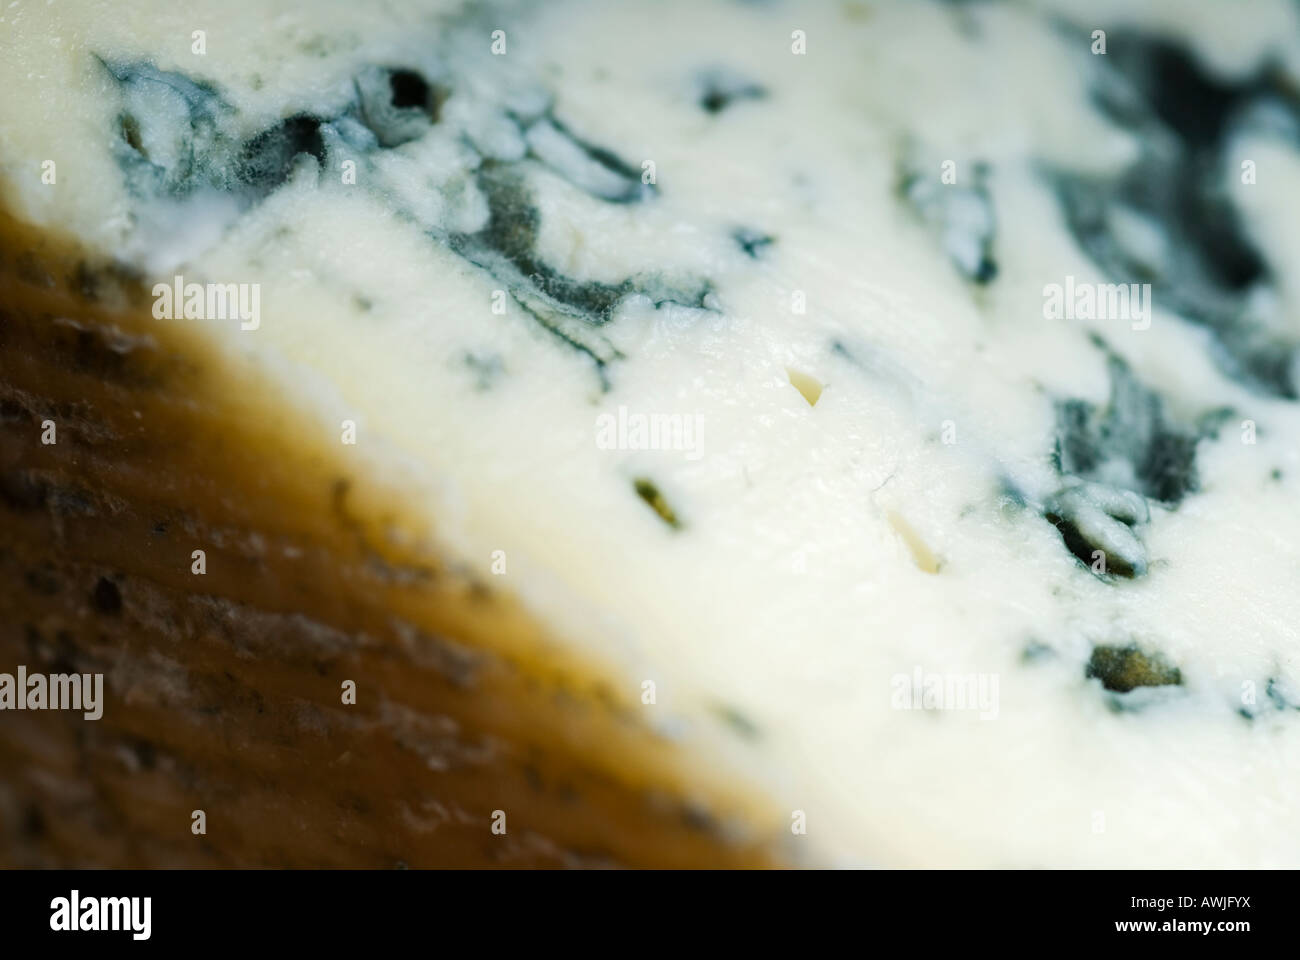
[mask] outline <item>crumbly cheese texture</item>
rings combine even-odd
[[[347,453],[372,473],[400,478],[450,554],[517,593],[566,643],[614,665],[649,721],[698,763],[723,766],[790,814],[790,851],[809,864],[897,866],[1300,866],[1300,363],[1300,299],[1288,267],[1300,257],[1300,11],[1291,3],[943,2],[454,4],[427,2],[19,3],[0,10],[0,198],[20,218],[65,232],[153,283],[259,284],[260,325],[219,318],[158,320],[197,332],[213,355],[291,390],[309,412],[292,429],[357,430]],[[1050,291],[1149,283],[1147,317],[1078,308],[1047,317]]]

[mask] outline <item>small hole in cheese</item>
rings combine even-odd
[[[938,573],[941,565],[939,558],[933,553],[915,529],[898,514],[891,511],[888,515],[888,521],[893,529],[897,533],[909,550],[917,567],[924,572],[932,574]]]
[[[813,376],[788,367],[786,371],[790,382],[811,406],[815,406],[819,399],[823,390],[823,384]]]

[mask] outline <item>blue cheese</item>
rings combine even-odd
[[[613,667],[689,771],[722,771],[768,802],[790,859],[823,865],[1300,867],[1300,577],[1298,291],[1287,270],[1300,250],[1299,24],[1293,3],[955,3],[874,0],[832,5],[708,3],[499,5],[252,2],[177,5],[151,1],[124,6],[18,4],[6,9],[0,63],[0,194],[8,209],[158,281],[257,284],[260,325],[160,318],[295,401],[284,429],[331,435],[353,423],[357,467],[393,483],[448,556],[490,578],[505,557],[504,583],[574,651]],[[1145,325],[1100,307],[1045,317],[1045,301],[1069,289],[1135,284],[1149,292]],[[602,441],[609,423],[645,423],[657,442]]]

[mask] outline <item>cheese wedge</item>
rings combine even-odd
[[[9,6],[0,33],[0,509],[0,670],[105,676],[103,714],[0,710],[0,859],[19,865],[1300,866],[1300,405],[1300,301],[1288,268],[1300,254],[1300,12],[1289,3],[841,3],[387,3],[149,2]]]

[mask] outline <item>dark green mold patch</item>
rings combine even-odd
[[[707,280],[693,277],[679,278],[658,271],[639,274],[615,283],[572,279],[554,268],[535,252],[540,218],[523,171],[514,165],[486,159],[478,170],[477,183],[487,202],[489,216],[485,227],[473,234],[454,234],[446,238],[434,236],[435,241],[446,242],[453,252],[488,273],[509,291],[516,303],[544,329],[594,362],[603,390],[611,388],[607,366],[623,356],[597,329],[612,321],[620,304],[629,297],[645,297],[657,309],[669,304],[696,310],[716,310],[714,290]]]
[[[339,88],[340,96],[310,113],[285,111],[282,118],[256,131],[216,86],[146,62],[102,62],[107,82],[116,83],[122,106],[108,133],[123,181],[133,197],[176,207],[210,191],[223,194],[232,216],[263,201],[314,160],[318,170],[333,169],[339,160],[391,149],[423,137],[433,124],[450,121],[441,110],[452,89],[447,71],[435,63],[360,66]],[[706,277],[653,268],[615,281],[575,278],[554,267],[537,250],[540,216],[528,184],[543,166],[592,196],[611,203],[646,202],[658,194],[655,184],[643,182],[641,168],[574,132],[530,88],[510,92],[500,106],[501,118],[518,126],[528,153],[503,148],[501,158],[490,156],[464,136],[462,145],[479,153],[466,161],[466,172],[487,203],[487,225],[472,233],[447,233],[440,228],[428,230],[430,238],[486,272],[546,331],[593,362],[603,391],[611,388],[607,366],[622,355],[598,329],[611,321],[626,298],[644,298],[657,309],[669,305],[704,311],[718,310],[716,290]],[[480,369],[479,384],[490,384],[495,374]],[[754,252],[771,239],[755,236],[752,241]],[[446,189],[463,191],[470,183],[466,179]],[[365,311],[371,302],[361,297],[356,306]],[[80,286],[90,290],[93,278],[86,276]],[[734,96],[751,95],[742,87]]]
[[[744,253],[752,259],[759,259],[763,252],[775,242],[775,237],[747,227],[739,227],[732,232],[731,236]]]
[[[597,327],[609,322],[619,304],[629,296],[644,295],[658,307],[670,303],[694,309],[708,309],[713,287],[706,280],[691,278],[681,281],[653,273],[628,278],[616,283],[576,280],[564,275],[543,260],[535,251],[540,217],[523,174],[512,166],[485,160],[476,179],[489,207],[488,223],[478,234],[451,237],[452,249],[478,265],[491,269],[498,278],[515,288],[525,285],[553,302],[571,315]],[[506,262],[493,265],[491,260],[499,258]]]
[[[1106,353],[1111,386],[1110,399],[1103,408],[1079,399],[1063,399],[1056,403],[1056,441],[1053,461],[1059,472],[1129,489],[1155,500],[1173,505],[1197,489],[1196,452],[1198,436],[1169,423],[1161,396],[1141,383],[1123,358],[1111,351],[1101,338],[1093,336],[1092,343]]]
[[[529,156],[587,193],[609,203],[625,204],[647,202],[658,193],[656,184],[643,182],[641,169],[624,160],[611,150],[584,140],[549,111],[531,125],[528,132]]]
[[[897,191],[898,198],[916,214],[940,243],[952,264],[966,279],[979,286],[990,284],[999,272],[993,251],[997,230],[995,208],[988,185],[990,169],[984,162],[971,163],[959,182],[946,184],[941,178],[942,170],[914,156],[901,160]]]
[[[634,489],[637,494],[672,529],[677,530],[681,528],[681,523],[675,512],[654,483],[645,478],[637,478],[634,482]]]
[[[1145,563],[1141,561],[1131,561],[1125,558],[1123,554],[1106,551],[1096,542],[1086,536],[1073,521],[1057,514],[1050,512],[1043,515],[1047,521],[1055,526],[1067,550],[1086,567],[1091,570],[1096,559],[1093,555],[1099,552],[1104,555],[1106,574],[1127,579],[1132,579],[1145,571]]]
[[[234,185],[233,167],[237,156],[237,141],[228,128],[236,112],[214,86],[174,71],[163,71],[148,62],[99,61],[118,86],[124,107],[116,119],[115,159],[123,173],[128,189],[137,196],[182,198],[202,185],[227,189]]]
[[[705,112],[711,115],[717,115],[738,102],[764,100],[768,95],[767,90],[759,84],[729,70],[715,69],[702,74],[699,80],[698,106]]]
[[[239,178],[257,194],[263,196],[275,190],[287,180],[299,155],[306,154],[312,156],[319,162],[325,161],[325,147],[321,132],[321,119],[305,114],[297,114],[256,135],[245,145],[239,164]]]
[[[1266,695],[1273,706],[1279,710],[1293,709],[1300,710],[1300,697],[1287,688],[1284,682],[1275,677],[1268,679],[1266,687]]]
[[[1131,644],[1126,646],[1097,646],[1093,650],[1085,670],[1085,677],[1099,679],[1106,690],[1118,693],[1127,693],[1141,687],[1177,686],[1182,684],[1181,672],[1177,667],[1170,664],[1158,653],[1149,654]]]
[[[534,253],[540,218],[521,173],[493,162],[486,162],[480,170],[478,184],[488,202],[489,218],[487,225],[475,238],[457,237],[452,248],[474,260],[475,248],[481,244],[499,255],[518,271],[518,276],[501,278],[514,280],[515,286],[525,283],[549,298],[573,310],[589,322],[598,325],[608,322],[616,306],[630,291],[630,285],[576,281],[560,274]]]
[[[1292,381],[1293,360],[1298,344],[1294,335],[1258,322],[1249,307],[1257,291],[1272,284],[1287,265],[1269,263],[1265,251],[1255,245],[1230,190],[1224,189],[1227,156],[1233,140],[1271,122],[1267,117],[1281,109],[1300,119],[1300,109],[1282,71],[1264,63],[1252,73],[1227,80],[1206,70],[1187,46],[1152,34],[1115,30],[1109,33],[1107,56],[1091,58],[1095,65],[1094,100],[1113,122],[1129,131],[1144,148],[1135,162],[1115,177],[1099,177],[1062,170],[1048,172],[1068,226],[1081,250],[1115,283],[1150,283],[1152,299],[1209,332],[1208,355],[1223,373],[1249,389],[1280,398],[1296,399],[1299,385]],[[1116,227],[1135,217],[1150,225],[1162,238],[1157,251],[1149,243],[1134,243],[1130,232]]]
[[[357,118],[372,133],[380,147],[389,149],[420,138],[439,120],[443,104],[450,95],[449,89],[437,83],[432,83],[418,70],[405,67],[392,68],[371,66],[360,71],[354,81],[357,94]]]
[[[119,117],[122,137],[130,147],[146,159],[148,159],[147,152],[143,144],[140,132],[139,123],[135,117],[127,112]]]
[[[1067,483],[1043,503],[1043,517],[1055,526],[1067,549],[1086,567],[1101,579],[1109,580],[1115,577],[1130,578],[1145,575],[1148,569],[1147,553],[1135,529],[1150,520],[1148,504],[1143,496],[1131,490],[1098,483]]]
[[[102,62],[121,92],[123,107],[116,120],[114,155],[129,190],[137,197],[179,200],[206,188],[235,196],[243,207],[259,202],[284,183],[303,154],[325,163],[330,143],[346,143],[358,150],[395,146],[421,135],[430,125],[445,94],[411,70],[366,67],[354,81],[355,99],[321,115],[298,112],[285,117],[250,136],[240,126],[238,113],[217,88],[176,71],[164,71],[147,62]]]

